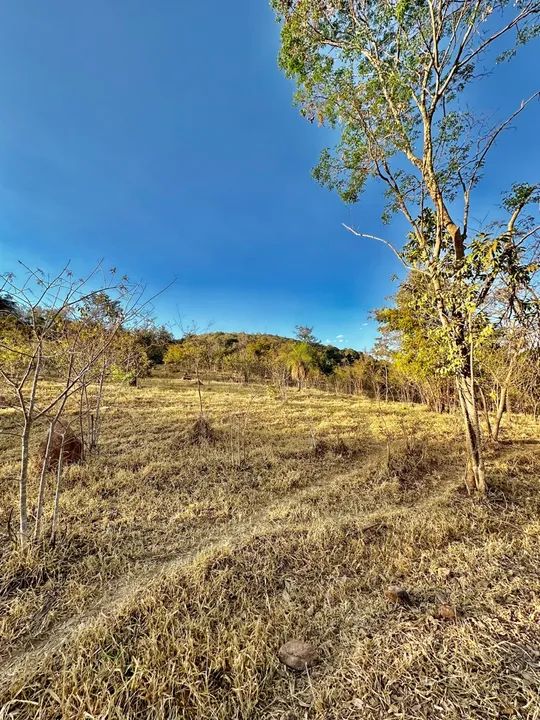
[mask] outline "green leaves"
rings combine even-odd
[[[349,204],[358,201],[370,177],[385,183],[387,204],[382,217],[387,222],[395,212],[401,212],[412,227],[400,257],[426,282],[412,293],[416,309],[407,316],[412,325],[401,330],[411,336],[411,363],[418,357],[441,372],[466,371],[471,343],[481,341],[489,326],[488,304],[496,293],[504,299],[506,311],[515,313],[518,302],[523,308],[536,266],[522,246],[533,229],[520,214],[524,207],[540,200],[539,187],[517,183],[503,202],[511,216],[506,224],[486,228],[471,237],[468,226],[471,194],[485,169],[486,158],[497,137],[515,115],[494,127],[463,106],[463,90],[485,73],[484,56],[494,43],[507,43],[499,50],[512,50],[538,33],[532,3],[509,0],[273,0],[282,21],[281,67],[297,84],[296,99],[304,116],[312,122],[327,123],[340,133],[335,147],[324,150],[312,174]],[[462,228],[454,217],[457,200],[461,197]]]
[[[538,184],[518,183],[513,185],[511,191],[503,198],[503,207],[510,212],[532,203],[540,203],[540,185]]]
[[[479,181],[486,157],[483,148],[492,143],[477,113],[466,112],[461,105],[463,89],[478,77],[479,64],[490,45],[510,39],[511,51],[540,32],[529,3],[516,3],[510,0],[272,0],[282,26],[279,62],[286,75],[297,82],[296,100],[303,115],[311,122],[326,123],[338,129],[341,137],[333,150],[326,149],[313,173],[316,179],[337,192],[345,202],[357,202],[370,176],[386,183],[389,202],[385,216],[400,210],[409,220],[420,214],[427,205],[440,214],[437,221],[441,228],[448,224],[438,198],[443,197],[447,206]]]

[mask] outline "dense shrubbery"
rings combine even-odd
[[[532,414],[538,418],[540,407],[540,361],[539,308],[537,303],[528,305],[527,314],[515,313],[511,316],[497,308],[498,297],[494,292],[488,312],[479,314],[469,328],[470,344],[474,349],[469,358],[478,400],[488,426],[488,433],[497,440],[502,417],[508,409]],[[442,411],[457,407],[458,401],[450,357],[432,308],[426,303],[422,277],[416,274],[403,283],[396,295],[393,306],[375,311],[381,333],[377,346],[388,367],[387,384],[390,397],[423,402],[435,410]]]

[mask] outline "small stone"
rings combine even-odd
[[[282,645],[278,652],[278,656],[281,662],[288,667],[295,670],[301,671],[306,669],[306,667],[310,667],[316,662],[318,655],[316,648],[312,644],[297,640],[291,640]]]
[[[447,621],[455,621],[457,618],[457,611],[455,607],[447,603],[444,603],[439,605],[436,612],[436,616],[440,619]]]
[[[407,605],[411,604],[411,598],[409,594],[405,589],[398,586],[393,585],[388,587],[385,591],[385,597],[391,602],[395,604]]]

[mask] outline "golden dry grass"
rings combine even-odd
[[[215,435],[209,441],[194,442],[193,429],[199,406],[194,386],[180,381],[154,380],[141,389],[109,388],[100,453],[85,464],[67,469],[59,543],[24,554],[3,545],[0,603],[0,718],[131,719],[363,719],[540,718],[540,449],[537,425],[515,417],[506,431],[507,442],[489,454],[492,489],[487,500],[471,499],[462,492],[459,423],[454,416],[436,416],[421,408],[311,392],[290,392],[285,403],[268,388],[211,384],[204,387],[206,413]],[[281,643],[294,638],[307,640],[319,648],[320,662],[305,675],[285,670],[276,657]],[[0,505],[3,522],[15,498],[16,446],[7,441],[0,470]],[[392,606],[383,593],[390,583],[405,587],[413,598],[410,606]],[[458,620],[447,622],[436,618],[437,605],[444,600],[460,609]]]

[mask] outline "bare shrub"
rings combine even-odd
[[[65,446],[66,462],[84,455],[84,417],[90,420],[89,449],[96,446],[105,373],[115,353],[124,359],[126,352],[120,347],[126,340],[132,345],[129,329],[144,316],[143,309],[150,301],[143,301],[144,288],[130,283],[125,277],[117,279],[115,269],[106,274],[99,265],[84,278],[75,279],[67,264],[57,275],[46,275],[43,271],[22,265],[25,275],[19,279],[12,273],[0,274],[0,290],[9,294],[11,308],[2,321],[2,336],[0,344],[0,379],[17,411],[15,426],[6,432],[19,436],[21,444],[19,467],[19,543],[24,546],[29,536],[28,501],[31,439],[44,420],[52,423],[46,449],[42,450],[42,470],[39,482],[39,496],[34,535],[35,540],[40,536],[49,453],[56,454],[58,466],[59,442],[54,428],[63,416],[69,398],[79,393],[81,438],[77,440],[71,430]],[[97,381],[98,388],[94,405],[88,402],[87,385]],[[44,378],[53,378],[59,383],[44,388]],[[127,352],[130,363],[132,353]]]

